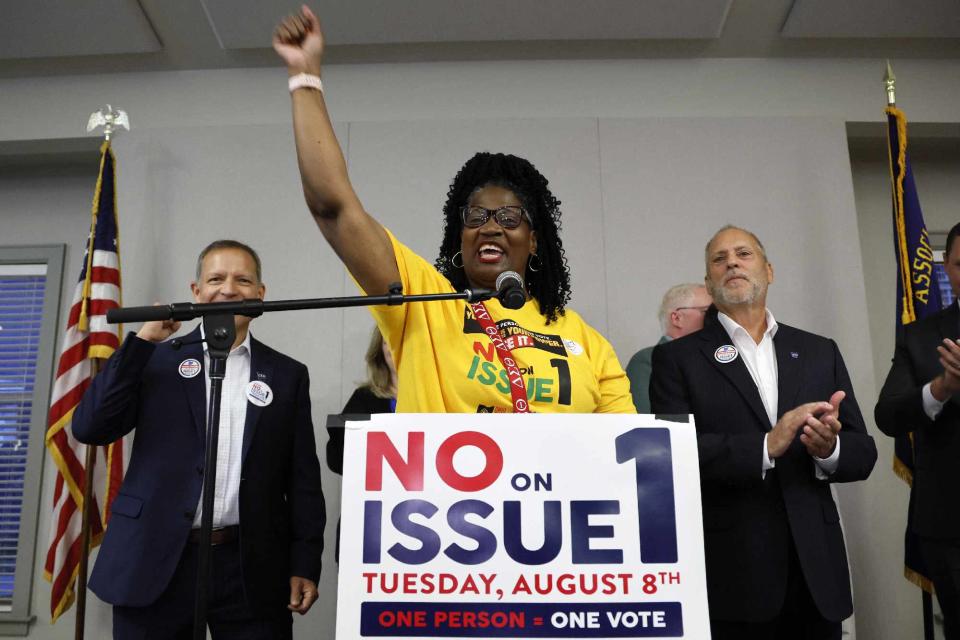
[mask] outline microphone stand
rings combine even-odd
[[[222,386],[226,371],[226,362],[236,336],[234,315],[229,313],[213,313],[203,316],[204,337],[207,343],[210,362],[209,372],[211,395],[208,405],[205,441],[205,456],[202,497],[198,566],[198,582],[195,600],[194,617],[194,639],[206,638],[206,616],[208,597],[208,582],[210,570],[210,556],[217,461],[217,454],[221,405]]]
[[[379,305],[398,305],[410,303],[461,299],[470,302],[484,301],[496,295],[495,291],[480,289],[451,293],[403,295],[401,284],[393,283],[386,295],[305,299],[297,300],[266,301],[254,299],[223,303],[174,303],[163,305],[108,309],[107,320],[110,324],[169,320],[183,321],[202,317],[204,338],[208,345],[210,390],[207,415],[197,584],[193,634],[194,640],[206,640],[206,630],[211,541],[222,384],[225,377],[226,361],[236,336],[234,315],[257,317],[266,312]]]

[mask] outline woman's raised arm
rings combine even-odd
[[[370,294],[386,293],[389,284],[400,280],[399,274],[389,238],[384,228],[364,210],[350,182],[345,161],[330,120],[322,91],[308,86],[291,91],[294,131],[299,168],[306,202],[319,228],[328,242],[363,289]],[[286,64],[291,78],[302,75],[321,77],[324,39],[318,18],[304,4],[299,15],[288,16],[276,27],[273,37],[274,48]]]

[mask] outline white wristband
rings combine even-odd
[[[323,85],[320,77],[315,75],[304,73],[300,73],[289,78],[288,83],[288,88],[291,93],[300,88],[311,88],[323,92]]]

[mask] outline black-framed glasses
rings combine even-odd
[[[708,310],[710,305],[706,305],[704,306],[683,306],[675,308],[674,311],[687,310],[695,310],[705,314]]]
[[[498,225],[506,229],[514,229],[518,227],[525,217],[532,224],[529,214],[522,206],[507,206],[491,209],[475,205],[466,205],[460,208],[462,221],[465,227],[472,228],[478,228],[484,225],[492,215]]]

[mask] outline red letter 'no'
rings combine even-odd
[[[406,491],[422,491],[424,483],[423,479],[424,461],[424,432],[409,432],[407,446],[407,461],[404,460],[385,432],[367,432],[366,478],[366,491],[382,491],[382,480],[383,460],[387,462]]]

